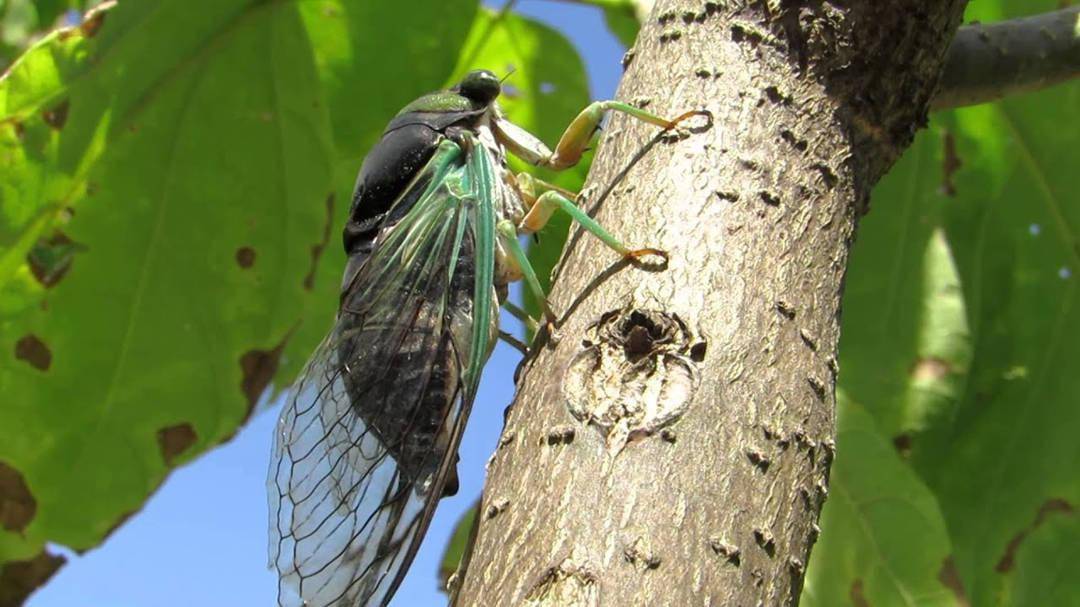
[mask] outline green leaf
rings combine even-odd
[[[1016,557],[1018,565],[1009,591],[1009,605],[1051,605],[1064,607],[1080,605],[1080,596],[1070,578],[1075,577],[1076,563],[1080,561],[1080,521],[1073,510],[1062,510],[1063,503],[1059,502],[1056,513],[1052,510],[1044,514],[1044,520],[1037,521],[1037,526],[1022,538]]]
[[[57,89],[19,98],[21,78],[36,79],[44,72],[18,66],[8,84],[8,115],[24,121],[26,130],[56,129],[55,156],[38,160],[43,168],[69,179],[85,174],[86,195],[47,202],[76,207],[73,216],[40,232],[79,245],[69,256],[70,269],[54,285],[38,284],[37,303],[1,320],[0,332],[7,347],[0,374],[9,403],[0,413],[0,459],[18,471],[36,501],[36,515],[22,531],[21,548],[2,557],[23,556],[49,539],[77,548],[89,548],[145,499],[172,466],[230,436],[270,380],[282,345],[301,316],[305,275],[312,270],[311,248],[321,232],[330,177],[328,126],[307,35],[293,3],[274,3],[245,8],[236,3],[200,45],[153,51],[162,71],[152,75],[133,67],[122,82],[116,74],[138,57],[121,53],[154,44],[154,23],[173,30],[177,23],[155,21],[164,13],[184,14],[176,2],[159,4],[155,12],[135,3],[135,16],[120,6],[108,18],[117,29],[101,31],[101,40],[68,45],[58,35],[30,53],[29,60],[59,55]],[[65,145],[82,143],[100,127],[98,121],[108,121],[108,144],[89,148],[97,157],[90,169],[64,171]],[[64,120],[29,113],[39,100],[62,97],[68,109]],[[24,199],[5,199],[5,208],[16,208]],[[243,86],[237,86],[237,74],[248,74]]]
[[[498,74],[509,74],[500,103],[511,120],[553,146],[574,117],[587,106],[589,99],[586,76],[583,65],[572,45],[558,32],[533,20],[507,12],[483,10],[478,14],[451,81],[455,81],[471,69],[488,69]],[[529,258],[545,291],[549,288],[551,272],[560,255],[570,224],[569,218],[564,213],[556,213],[546,227],[537,234],[537,240],[529,248]],[[516,161],[511,163],[515,171],[525,170],[543,179],[573,191],[580,189],[588,169],[588,159],[576,167],[560,173],[534,169]],[[526,290],[526,308],[535,317],[540,318],[540,306]]]
[[[455,525],[453,535],[444,551],[439,570],[439,577],[441,582],[445,588],[451,576],[456,573],[467,548],[469,539],[472,531],[479,506],[478,501],[464,513]]]
[[[1074,428],[1080,427],[1080,378],[1070,371],[1080,356],[1080,299],[1077,294],[1080,264],[1077,247],[1080,213],[1075,194],[1075,148],[1080,136],[1080,86],[1074,84],[998,104],[960,111],[942,120],[955,131],[961,167],[954,176],[958,195],[949,205],[946,226],[964,287],[975,351],[968,383],[954,413],[941,420],[915,451],[920,471],[938,493],[957,549],[957,566],[972,595],[973,604],[991,604],[1011,575],[1011,569],[998,567],[1013,537],[1032,522],[1046,500],[1061,499],[1075,505],[1080,499],[1080,481]],[[1080,595],[1080,583],[1069,577],[1061,581]]]
[[[1080,85],[1072,83],[998,103],[938,115],[876,190],[852,255],[845,293],[840,385],[868,409],[938,498],[953,546],[952,583],[963,588],[974,605],[1055,605],[1043,597],[1080,597],[1080,585],[1069,575],[1039,577],[1057,586],[1036,589],[1034,571],[1058,571],[1059,558],[1073,550],[1065,534],[1050,534],[1037,551],[1024,548],[1049,506],[1073,509],[1080,496],[1080,476],[1073,428],[1080,426],[1080,382],[1070,370],[1080,355],[1076,283],[1080,262],[1080,210],[1075,193],[1076,143],[1080,138]],[[994,21],[1057,8],[1055,2],[974,2],[967,18]]]
[[[92,546],[139,507],[172,468],[231,436],[269,385],[286,385],[328,328],[335,308],[343,258],[338,239],[362,148],[375,141],[388,119],[418,92],[437,88],[446,78],[470,24],[475,2],[432,0],[414,3],[421,17],[405,28],[382,8],[341,1],[277,2],[226,0],[211,3],[159,0],[121,3],[77,28],[51,33],[26,51],[0,83],[0,324],[0,379],[6,404],[0,408],[0,493],[21,487],[31,515],[0,532],[0,563],[34,557],[48,540],[82,550]]]
[[[935,132],[923,134],[874,190],[869,213],[861,223],[859,236],[851,254],[844,295],[840,356],[840,386],[855,400],[866,405],[884,433],[903,445],[934,420],[952,410],[965,384],[972,350],[959,277],[942,226],[942,211],[950,201],[941,168],[951,144],[950,136]]]
[[[634,43],[641,24],[648,16],[654,4],[654,0],[582,0],[582,3],[597,6],[602,9],[607,26],[625,47],[632,47]]]
[[[950,550],[946,527],[934,496],[897,454],[890,443],[879,431],[872,417],[860,406],[841,393],[838,427],[838,454],[832,467],[829,496],[822,513],[820,539],[813,550],[807,573],[801,604],[807,607],[871,606],[878,607],[926,607],[959,605],[956,596],[938,579]]]
[[[309,0],[297,3],[311,38],[318,49],[316,59],[325,96],[329,104],[336,148],[343,157],[362,157],[375,142],[390,119],[403,107],[416,98],[441,86],[453,68],[479,9],[475,0],[427,0],[405,3],[383,1],[327,0]]]

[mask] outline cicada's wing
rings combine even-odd
[[[392,219],[345,292],[336,324],[312,357],[279,418],[268,481],[270,513],[270,560],[279,573],[280,606],[349,607],[387,604],[412,559],[444,488],[456,490],[455,464],[457,445],[475,392],[478,375],[497,332],[491,277],[492,255],[484,209],[491,210],[483,182],[474,178],[474,164],[456,145],[446,141],[390,213]]]

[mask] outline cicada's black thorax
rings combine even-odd
[[[496,76],[488,70],[470,72],[461,83],[448,90],[425,95],[407,106],[388,124],[380,140],[369,152],[362,163],[352,198],[349,217],[343,236],[345,250],[350,258],[350,272],[371,253],[375,238],[388,219],[400,219],[423,191],[423,187],[412,188],[408,193],[413,200],[402,200],[395,209],[395,218],[388,218],[387,214],[432,156],[440,141],[447,136],[455,140],[460,131],[472,131],[500,93],[500,85]],[[346,285],[350,273],[346,272]]]

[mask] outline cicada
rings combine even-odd
[[[606,111],[617,110],[667,129],[695,111],[669,121],[627,104],[611,101],[593,102],[571,123],[553,151],[532,135],[506,120],[497,102],[502,83],[491,71],[469,72],[457,86],[421,97],[398,112],[362,164],[343,236],[348,258],[335,323],[292,388],[276,429],[268,483],[270,514],[270,561],[279,573],[279,606],[387,606],[415,555],[439,499],[457,492],[456,454],[483,367],[498,337],[498,309],[510,282],[522,279],[543,302],[543,293],[517,237],[540,229],[556,209],[562,209],[622,256],[633,258],[656,250],[627,248],[576,206],[573,194],[507,167],[507,152],[536,166],[562,170],[577,163]]]

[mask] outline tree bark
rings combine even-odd
[[[631,50],[618,98],[669,116],[704,107],[714,116],[711,128],[655,139],[656,128],[617,116],[603,137],[582,201],[602,223],[633,246],[659,246],[671,254],[665,270],[619,263],[596,239],[573,230],[551,297],[555,311],[564,313],[557,334],[526,363],[499,447],[492,457],[471,562],[458,581],[458,605],[797,605],[834,452],[836,356],[841,296],[848,252],[871,188],[924,123],[946,50],[960,19],[965,0],[834,3],[813,1],[719,2],[660,0]]]
[[[991,24],[973,24],[960,28],[947,54],[940,87],[931,104],[933,110],[938,110],[990,102],[1009,95],[1036,90],[1075,78],[1080,74],[1080,31],[1076,30],[1080,16],[1080,5],[1038,15]]]

